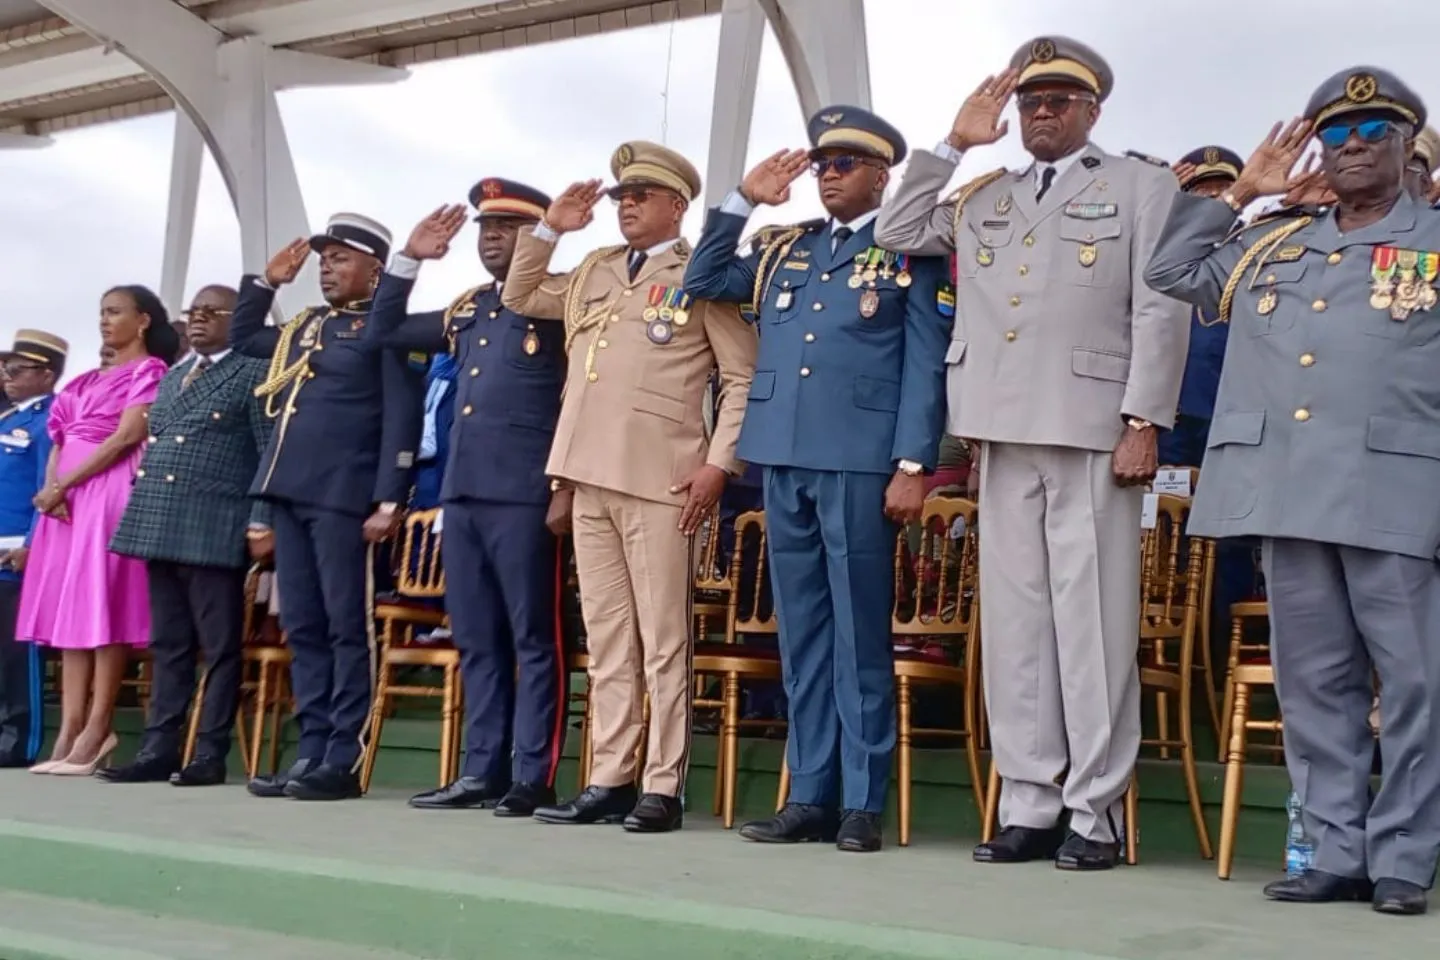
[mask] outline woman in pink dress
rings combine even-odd
[[[117,746],[112,726],[115,703],[132,648],[147,645],[149,633],[148,590],[144,562],[110,553],[107,546],[124,510],[147,433],[146,415],[162,378],[180,346],[164,307],[153,292],[139,285],[114,288],[102,297],[100,327],[105,349],[114,351],[113,361],[70,381],[55,400],[48,426],[53,442],[45,486],[34,499],[40,513],[21,595],[15,637],[62,650],[62,719],[51,760],[31,768],[32,772],[74,776],[89,775]]]

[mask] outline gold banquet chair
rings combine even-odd
[[[1224,716],[1221,710],[1210,639],[1213,635],[1212,613],[1215,585],[1215,575],[1213,571],[1204,586],[1201,594],[1194,670],[1203,675],[1204,683],[1201,688],[1212,729],[1223,745],[1223,732]],[[1200,471],[1197,467],[1179,467],[1171,465],[1162,465],[1159,470],[1180,470],[1188,473],[1192,496],[1199,483]],[[1162,756],[1168,757],[1168,751],[1162,751]]]
[[[985,782],[981,776],[976,735],[979,728],[980,676],[977,507],[973,501],[943,496],[926,499],[917,544],[912,550],[908,530],[899,532],[895,550],[895,599],[891,630],[898,649],[902,641],[917,641],[922,645],[896,651],[894,670],[896,678],[899,845],[909,846],[911,821],[913,741],[916,735],[962,739],[975,801],[982,818],[987,808]],[[958,729],[915,728],[912,721],[913,692],[916,685],[959,690],[963,725]]]
[[[1229,880],[1232,871],[1244,781],[1244,771],[1248,750],[1257,748],[1279,751],[1283,749],[1280,739],[1283,729],[1283,719],[1251,719],[1252,692],[1255,687],[1274,687],[1275,675],[1267,644],[1246,644],[1245,625],[1255,621],[1268,626],[1268,603],[1264,601],[1234,603],[1230,610],[1232,626],[1225,694],[1225,770],[1217,868],[1218,879]],[[1251,744],[1248,739],[1249,733],[1268,733],[1276,735],[1275,744]]]
[[[417,643],[413,637],[416,626],[440,627],[449,621],[442,611],[420,604],[418,600],[444,598],[445,578],[441,557],[442,534],[434,529],[440,508],[412,512],[406,517],[396,544],[399,551],[395,595],[375,605],[375,616],[381,625],[381,646],[376,690],[368,728],[361,778],[362,790],[368,791],[378,755],[385,717],[397,697],[441,698],[441,738],[438,781],[441,787],[455,779],[459,763],[463,690],[460,679],[460,654],[451,642]],[[408,666],[439,667],[444,673],[441,685],[400,684],[396,679],[396,669]]]

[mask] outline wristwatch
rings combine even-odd
[[[1138,431],[1153,428],[1154,424],[1149,421],[1136,417],[1131,417],[1126,419],[1127,425],[1132,429]]]
[[[378,512],[383,516],[390,516],[398,511],[399,507],[398,503],[392,502],[383,502],[378,505]]]
[[[906,459],[900,459],[897,464],[897,468],[903,474],[910,477],[920,476],[923,472],[923,465],[917,462]]]
[[[1231,191],[1227,190],[1218,197],[1228,205],[1238,214],[1242,212],[1245,207],[1238,200]]]

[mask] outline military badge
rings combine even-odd
[[[539,352],[540,345],[538,336],[532,324],[528,330],[522,342],[522,348],[524,353],[528,356],[534,356]]]
[[[1366,103],[1373,99],[1378,91],[1378,84],[1376,79],[1372,74],[1362,72],[1353,74],[1347,79],[1345,86],[1345,97],[1353,103]]]
[[[1081,266],[1088,268],[1094,265],[1098,257],[1098,248],[1093,244],[1084,244],[1079,247],[1078,254],[1078,261]]]
[[[844,115],[843,112],[834,112],[821,115],[820,119],[827,125],[833,126],[841,121]]]
[[[1302,258],[1307,248],[1302,245],[1291,245],[1283,247],[1275,253],[1272,259],[1275,262],[1293,262]]]
[[[788,260],[782,264],[782,269],[791,270],[809,270],[809,264],[802,261]]]
[[[988,266],[994,263],[994,251],[988,247],[981,246],[977,249],[976,256],[977,263],[982,266]]]
[[[878,310],[880,301],[878,293],[873,289],[866,289],[861,295],[859,303],[859,311],[861,316],[866,319],[873,318]]]
[[[941,316],[949,318],[954,317],[956,310],[956,298],[955,291],[948,285],[942,285],[937,292],[937,311]]]
[[[995,213],[1000,216],[1008,215],[1013,205],[1013,197],[1011,193],[1006,193],[997,199],[995,206]]]
[[[1095,220],[1113,218],[1118,215],[1118,205],[1113,203],[1086,203],[1077,202],[1068,203],[1064,209],[1064,215],[1070,219]]]
[[[503,188],[499,181],[494,179],[488,179],[483,182],[481,189],[482,195],[487,199],[494,199],[500,197],[503,192]]]
[[[1043,38],[1035,40],[1030,49],[1031,59],[1036,62],[1043,63],[1049,62],[1056,57],[1056,48],[1054,42],[1049,39]]]
[[[1277,304],[1278,298],[1276,293],[1273,288],[1267,288],[1257,302],[1256,309],[1257,313],[1261,316],[1267,316],[1273,312]]]
[[[775,303],[776,309],[781,311],[788,310],[791,306],[793,302],[793,292],[787,289],[782,289],[777,296]]]
[[[630,144],[626,143],[621,145],[617,148],[613,157],[613,164],[618,167],[625,167],[631,164],[634,156],[633,149]]]
[[[357,317],[351,320],[350,329],[353,331],[357,331],[363,329],[365,325],[365,319],[362,317]]]
[[[660,345],[668,344],[673,338],[673,330],[670,323],[663,320],[657,320],[647,325],[647,335],[651,342]]]
[[[1219,150],[1212,146],[1205,148],[1203,155],[1203,160],[1204,164],[1213,166],[1220,162],[1220,155]]]

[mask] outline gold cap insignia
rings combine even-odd
[[[843,119],[843,113],[839,112],[838,112],[821,115],[820,119],[827,125],[835,125]]]
[[[501,196],[503,189],[499,181],[491,179],[485,181],[482,185],[482,193],[485,198],[492,199]]]
[[[1367,73],[1355,73],[1348,78],[1345,85],[1345,92],[1346,98],[1355,103],[1365,103],[1371,100],[1377,95],[1378,85],[1375,77]]]
[[[1055,44],[1050,39],[1038,39],[1032,45],[1030,53],[1032,60],[1042,63],[1048,62],[1054,59],[1056,55],[1056,51]]]
[[[617,148],[614,157],[614,163],[616,166],[623,167],[630,165],[633,159],[634,154],[631,145],[627,143]]]
[[[1207,147],[1204,152],[1203,159],[1205,164],[1212,165],[1219,163],[1220,159],[1219,150],[1214,147]]]

